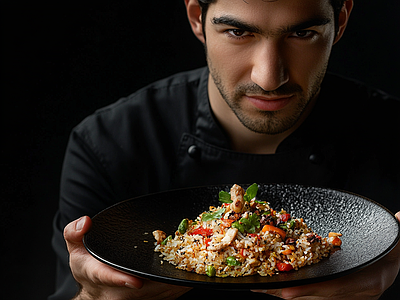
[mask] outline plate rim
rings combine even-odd
[[[184,286],[198,288],[239,291],[264,288],[273,289],[277,289],[304,285],[312,283],[317,283],[334,279],[349,275],[367,267],[386,256],[400,241],[400,223],[395,216],[396,215],[383,205],[367,197],[346,190],[310,185],[287,183],[258,183],[259,186],[282,186],[312,188],[336,192],[352,195],[378,206],[391,216],[396,221],[397,227],[397,234],[394,240],[383,252],[366,262],[350,269],[337,272],[332,274],[328,274],[317,277],[274,282],[240,282],[241,277],[235,277],[239,282],[227,282],[201,281],[162,276],[157,274],[153,274],[125,267],[111,262],[97,254],[95,250],[91,248],[87,241],[87,235],[89,235],[91,230],[85,234],[82,240],[85,248],[95,259],[115,269],[133,276],[145,279],[171,284]],[[182,191],[183,190],[190,190],[208,188],[228,187],[234,184],[226,184],[205,185],[171,189],[163,191],[154,192],[134,197],[115,203],[101,210],[92,217],[92,220],[104,212],[124,203],[135,201],[139,199],[156,195]],[[187,271],[178,269],[173,266],[172,267],[181,272],[189,272]],[[244,187],[251,184],[238,184]],[[246,277],[259,276],[256,274]],[[312,267],[312,265],[303,267]]]

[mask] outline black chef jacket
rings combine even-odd
[[[57,292],[49,299],[70,299],[78,289],[69,270],[68,259],[62,232],[67,223],[83,215],[93,216],[101,210],[120,201],[144,194],[183,187],[227,183],[292,183],[325,187],[346,190],[368,197],[386,206],[395,213],[400,210],[399,140],[400,101],[381,92],[369,89],[360,83],[329,74],[324,79],[319,98],[312,112],[303,124],[280,144],[275,154],[266,155],[242,153],[231,150],[229,139],[214,117],[209,104],[207,88],[208,68],[203,68],[178,74],[152,84],[113,104],[97,111],[86,119],[73,130],[67,149],[62,174],[59,210],[55,218],[53,245],[58,258],[57,275]],[[208,298],[218,294],[204,291]],[[200,296],[200,290],[194,296]]]

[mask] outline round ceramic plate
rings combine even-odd
[[[232,185],[209,186],[176,190],[148,195],[124,201],[106,209],[93,217],[93,226],[84,238],[84,246],[95,258],[117,269],[140,277],[171,284],[202,288],[239,290],[280,288],[312,283],[328,280],[349,274],[369,265],[386,255],[398,242],[400,235],[399,223],[391,212],[375,202],[360,196],[341,191],[314,187],[280,184],[261,184],[256,198],[270,202],[270,206],[276,210],[284,209],[297,218],[302,217],[315,232],[322,236],[327,236],[330,231],[342,233],[343,246],[329,257],[316,264],[288,272],[283,272],[277,275],[264,277],[257,275],[233,278],[223,278],[211,277],[177,269],[166,261],[162,262],[158,252],[154,252],[154,239],[151,232],[158,229],[173,235],[182,218],[194,219],[202,212],[208,210],[210,205],[219,206],[218,195],[220,190],[229,191]],[[248,184],[241,187],[247,188]]]

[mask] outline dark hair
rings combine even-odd
[[[334,12],[335,31],[337,34],[338,30],[338,20],[339,14],[346,0],[330,0],[330,2],[333,8]],[[198,0],[200,6],[202,11],[202,20],[205,20],[209,4],[216,2],[218,0]],[[203,33],[204,31],[205,22],[203,22]]]

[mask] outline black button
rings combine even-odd
[[[309,159],[312,163],[317,164],[321,164],[323,162],[324,158],[322,154],[318,153],[313,153],[309,156]]]
[[[199,159],[200,157],[201,152],[200,148],[195,145],[193,145],[188,148],[188,153],[191,158],[195,159]]]

